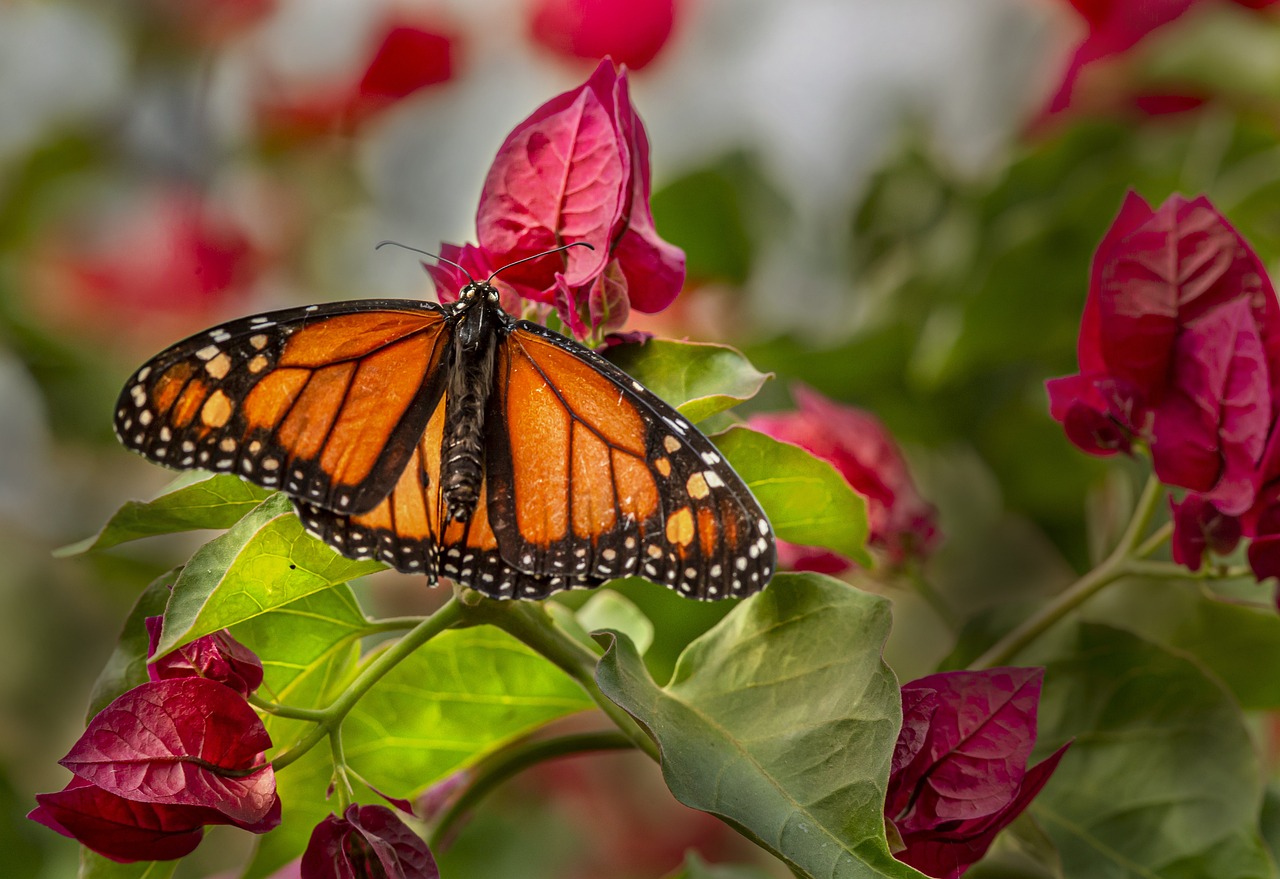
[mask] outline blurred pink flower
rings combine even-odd
[[[349,134],[389,107],[424,88],[451,80],[455,72],[458,38],[437,26],[393,19],[385,23],[363,69],[352,70],[327,82],[288,83],[266,76],[258,101],[258,116],[266,135],[281,140],[295,140],[330,134]]]
[[[1087,34],[1075,49],[1059,84],[1046,109],[1046,116],[1062,113],[1078,103],[1078,89],[1088,69],[1099,62],[1127,53],[1153,32],[1176,20],[1192,8],[1207,2],[1226,2],[1226,0],[1068,0],[1087,25]],[[1144,112],[1167,113],[1193,109],[1201,104],[1204,96],[1181,94],[1128,96],[1134,107]],[[1278,0],[1231,0],[1238,5],[1257,10],[1273,5]]]
[[[174,186],[149,189],[110,210],[76,217],[74,223],[49,235],[34,248],[28,266],[33,308],[63,329],[120,336],[122,330],[148,334],[177,331],[189,332],[232,309],[236,302],[247,297],[268,259],[248,230],[220,205],[185,187]]]
[[[922,558],[932,553],[939,540],[935,508],[919,495],[897,443],[881,422],[868,412],[830,400],[801,384],[792,388],[797,407],[795,412],[752,415],[747,425],[777,439],[796,444],[833,465],[856,492],[866,499],[870,530],[868,544],[882,552],[892,564],[900,564],[911,558]],[[794,569],[836,574],[850,567],[852,563],[829,552],[778,542],[779,556],[784,565]]]
[[[676,0],[646,0],[642,3],[631,0],[534,0],[530,25],[533,40],[558,54],[571,58],[595,60],[610,57],[619,64],[637,71],[650,63],[667,42],[672,32],[676,15]]]

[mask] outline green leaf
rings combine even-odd
[[[471,764],[509,741],[555,719],[594,707],[584,690],[553,664],[501,631],[487,626],[441,633],[413,653],[371,688],[349,715],[343,727],[346,755],[351,766],[372,784],[395,796],[415,796],[446,775]]]
[[[817,458],[805,450],[746,428],[735,427],[712,438],[736,471],[745,481],[766,512],[777,536],[792,543],[827,548],[869,569],[873,561],[865,548],[868,531],[865,500],[855,492],[830,463]]]
[[[620,345],[607,350],[608,359],[680,411],[686,418],[695,423],[726,410],[754,396],[772,375],[758,372],[741,353],[731,347],[715,344],[652,339],[643,343]]]
[[[583,690],[558,668],[511,637],[490,626],[443,631],[396,666],[364,695],[342,724],[342,738],[348,765],[365,780],[388,795],[414,798],[436,782],[555,719],[595,707]],[[325,799],[333,768],[326,747],[317,747],[279,773],[278,784],[283,807],[282,826],[263,838],[248,877],[264,877],[302,852],[312,827],[335,807]],[[362,802],[380,802],[357,784],[356,799]]]
[[[291,501],[280,493],[268,498],[221,536],[203,546],[192,558],[176,581],[166,614],[158,653],[163,653],[191,640],[244,621],[318,591],[385,568],[383,564],[374,560],[355,561],[345,558],[326,545],[308,536],[294,513]]]
[[[123,627],[115,648],[94,685],[86,718],[90,719],[116,698],[128,690],[147,682],[149,678],[146,667],[149,638],[145,625],[146,617],[162,615],[170,596],[170,591],[181,570],[175,569],[162,575],[146,587],[135,604]]]
[[[588,632],[608,629],[625,633],[635,645],[640,654],[644,654],[653,643],[655,631],[652,621],[629,599],[610,589],[594,593],[577,612],[577,622]]]
[[[176,860],[126,863],[119,863],[103,857],[87,849],[82,848],[79,874],[79,879],[167,879],[173,875],[180,861]]]
[[[782,574],[762,593],[744,601],[682,653],[671,682],[663,688],[654,683],[629,639],[619,635],[600,662],[596,676],[603,692],[644,724],[660,746],[664,777],[677,799],[691,807],[716,814],[742,830],[805,877],[921,877],[918,872],[891,858],[885,836],[883,810],[889,766],[901,719],[900,693],[893,674],[879,656],[891,624],[889,602],[821,575]]]
[[[353,677],[360,656],[361,638],[367,631],[368,623],[350,586],[341,584],[301,598],[236,625],[230,633],[258,654],[263,664],[264,678],[259,694],[277,703],[302,708],[324,708]],[[310,724],[267,714],[264,719],[274,745],[279,749],[310,728]]]
[[[63,557],[111,547],[126,542],[159,535],[201,529],[227,529],[260,504],[269,492],[233,476],[224,474],[209,477],[167,492],[148,502],[127,501],[112,517],[98,534],[56,550],[54,555]]]
[[[1069,738],[1076,739],[1052,778],[1030,809],[1057,846],[1066,877],[1141,877],[1241,879],[1276,875],[1258,829],[1263,773],[1238,707],[1220,684],[1208,677],[1196,663],[1127,632],[1107,626],[1084,623],[1047,658],[1046,680],[1039,712],[1040,753]]]

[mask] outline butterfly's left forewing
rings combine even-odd
[[[444,386],[440,360],[448,330],[440,307],[430,303],[367,300],[285,310],[235,321],[194,336],[162,352],[133,374],[117,404],[114,427],[124,445],[170,467],[231,472],[264,487],[281,489],[320,507],[358,512],[372,507],[389,492],[402,471]]]
[[[774,539],[766,518],[749,490],[708,439],[674,409],[597,354],[535,324],[519,322],[501,345],[490,407],[486,466],[490,517],[501,554],[510,565],[533,575],[604,578],[639,575],[666,585],[687,596],[708,599],[748,595],[765,586],[775,567]]]

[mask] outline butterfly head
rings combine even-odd
[[[471,281],[459,291],[459,301],[469,306],[482,302],[492,305],[499,305],[500,297],[497,288],[487,281]]]

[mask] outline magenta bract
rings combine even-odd
[[[148,675],[154,681],[197,676],[227,685],[243,697],[253,692],[261,685],[263,678],[263,667],[256,654],[235,640],[227,631],[223,631],[197,639],[173,651],[148,665]],[[153,657],[161,635],[163,616],[147,617],[145,621],[149,639],[148,658]]]
[[[1240,515],[1252,506],[1262,480],[1259,467],[1270,428],[1278,413],[1280,396],[1271,392],[1280,378],[1280,305],[1257,256],[1206,199],[1173,196],[1155,211],[1131,192],[1095,255],[1078,348],[1080,374],[1047,382],[1053,418],[1062,422],[1071,441],[1092,455],[1126,451],[1138,440],[1149,445],[1155,470],[1163,482],[1193,490],[1226,515]]]
[[[650,186],[648,143],[643,127],[630,102],[626,74],[615,72],[612,62],[605,59],[583,86],[553,98],[515,128],[500,148],[484,184],[477,215],[478,246],[441,245],[442,255],[463,265],[477,279],[496,269],[569,243],[585,242],[594,248],[578,247],[532,260],[504,271],[496,280],[508,311],[519,313],[519,299],[554,306],[567,327],[579,337],[599,336],[621,327],[632,308],[650,313],[666,308],[679,292],[684,280],[684,254],[657,236],[649,206]],[[465,278],[456,270],[443,266],[429,270],[442,301],[453,299]]]
[[[901,563],[912,557],[922,558],[931,553],[940,540],[934,507],[919,495],[897,443],[878,418],[863,410],[835,402],[802,385],[795,385],[792,392],[798,408],[793,412],[752,415],[747,425],[784,442],[790,442],[831,463],[855,491],[866,499],[870,531],[868,544],[883,551],[892,563]],[[791,568],[836,573],[849,567],[849,561],[827,553],[779,543],[779,554]]]
[[[206,825],[231,824],[259,834],[279,826],[281,813],[272,767],[262,762],[262,754],[271,744],[261,721],[236,690],[212,680],[190,676],[149,682],[124,693],[93,718],[82,736],[61,763],[77,775],[63,791],[37,795],[38,806],[28,817],[115,861],[178,859],[197,847]]]
[[[1067,746],[1029,770],[1025,765],[1036,741],[1036,720],[1043,669],[1002,668],[973,672],[943,672],[903,685],[903,724],[892,762],[886,802],[886,819],[892,823],[905,847],[894,856],[931,876],[953,879],[983,855],[998,833],[1022,812],[1048,779]]]
[[[213,810],[187,806],[169,806],[128,800],[105,791],[80,778],[74,778],[62,791],[37,795],[38,807],[29,814],[29,818],[65,836],[72,838],[109,859],[124,862],[151,860],[169,860],[182,857],[194,850],[202,838],[204,824],[225,822],[225,818]]]
[[[301,875],[309,879],[439,879],[439,873],[434,860],[425,842],[405,826],[391,810],[382,806],[353,804],[347,808],[343,816],[331,815],[316,825],[301,862]]]
[[[61,764],[80,777],[110,793],[133,801],[167,805],[199,806],[215,810],[237,824],[250,825],[263,821],[278,804],[272,767],[262,761],[262,753],[272,745],[264,726],[252,708],[229,686],[196,677],[146,683],[125,693],[97,714]]]

